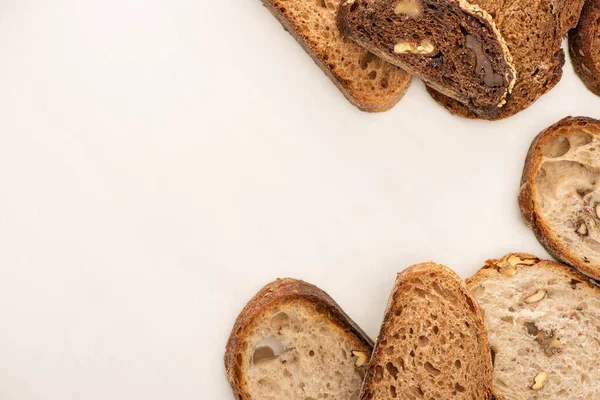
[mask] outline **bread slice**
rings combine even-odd
[[[281,279],[268,284],[248,303],[237,319],[228,342],[225,357],[225,364],[227,375],[237,400],[296,400],[301,399],[356,400],[372,349],[372,341],[341,309],[326,293],[314,286],[302,281],[290,279]]]
[[[431,263],[414,265],[399,274],[390,298],[381,329],[363,386],[360,400],[425,399],[469,399],[484,400],[492,398],[492,366],[490,350],[481,309],[471,295],[462,279],[447,267]]]
[[[549,399],[572,400],[600,400],[600,288],[592,284],[586,277],[563,265],[549,261],[542,261],[530,254],[510,254],[498,260],[491,260],[472,278],[466,281],[470,290],[485,312],[485,321],[494,358],[494,392],[498,400],[528,400]]]
[[[553,257],[571,265],[590,277],[600,279],[600,121],[589,118],[580,117],[576,118],[567,117],[542,132],[534,139],[527,156],[521,181],[519,204],[524,221],[532,228],[537,238]]]
[[[592,92],[600,96],[600,0],[588,0],[584,5],[580,21],[576,29],[569,32],[569,45],[571,58],[575,71],[589,89]]]
[[[562,39],[571,28],[576,27],[584,0],[477,0],[476,3],[492,15],[497,26],[505,39],[513,58],[517,73],[517,79],[514,88],[507,98],[504,107],[496,109],[494,113],[482,114],[473,111],[439,91],[434,87],[428,88],[430,95],[453,114],[467,118],[493,120],[498,120],[510,117],[527,108],[543,95],[556,86],[562,77],[562,70],[565,60],[564,52],[561,48]]]
[[[470,107],[487,110],[502,107],[515,81],[515,73],[510,52],[489,14],[463,0],[343,0],[338,15],[338,27],[342,33],[375,54],[417,76],[429,85]]]
[[[313,59],[320,68],[328,75],[349,101],[361,110],[372,112],[386,111],[399,102],[410,86],[411,78],[405,71],[383,61],[354,43],[343,38],[336,27],[336,16],[340,0],[263,0],[264,4]]]

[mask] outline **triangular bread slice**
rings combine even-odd
[[[575,400],[600,400],[600,288],[592,284],[588,278],[564,265],[549,261],[542,261],[530,254],[508,254],[499,260],[491,260],[473,277],[467,280],[467,285],[485,313],[485,321],[494,358],[494,392],[498,400],[536,400],[540,399]]]
[[[426,263],[413,266],[398,274],[389,302],[361,393],[361,400],[426,399],[469,399],[486,400],[492,398],[492,361],[482,312],[461,278],[447,267],[432,263]]]
[[[515,70],[510,52],[501,34],[496,28],[491,16],[482,9],[463,0],[343,0],[338,15],[338,27],[342,33],[375,54],[415,75],[431,86],[471,108],[480,109],[484,112],[502,107],[515,82]]]
[[[372,112],[386,111],[396,105],[405,94],[411,82],[411,78],[404,70],[385,62],[352,42],[342,37],[336,26],[336,16],[340,0],[263,0],[264,4],[313,59],[320,68],[328,75],[349,101],[361,110]]]
[[[291,279],[281,279],[268,284],[248,303],[237,319],[228,342],[225,357],[225,365],[228,378],[237,400],[296,400],[300,399],[357,400],[361,385],[372,349],[372,340],[347,316],[333,299],[320,289],[303,281]]]
[[[497,27],[502,34],[512,55],[517,74],[516,84],[506,100],[506,104],[490,113],[476,112],[444,94],[432,86],[428,91],[433,98],[453,114],[466,118],[493,120],[500,120],[514,115],[532,105],[536,100],[556,86],[562,77],[565,56],[561,46],[562,40],[569,30],[577,25],[584,0],[513,0],[509,2],[497,0],[476,0],[477,4],[493,16]]]
[[[600,96],[600,0],[587,0],[583,8],[580,21],[577,27],[569,32],[569,46],[571,58],[575,71],[588,88],[592,92]]]
[[[582,117],[568,117],[546,129],[535,138],[529,150],[522,175],[519,202],[522,215],[527,225],[531,227],[539,241],[553,257],[574,267],[590,277],[600,279],[600,121]]]

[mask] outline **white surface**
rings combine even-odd
[[[374,115],[361,113],[351,106],[258,0],[103,0],[0,0],[0,396],[3,400],[60,399],[234,399],[224,377],[222,361],[225,342],[238,311],[262,285],[277,277],[290,276],[309,280],[327,291],[374,337],[396,272],[411,264],[431,259],[452,266],[465,278],[477,270],[486,259],[516,250],[547,256],[522,222],[516,204],[521,168],[530,140],[542,129],[568,114],[600,117],[600,99],[586,91],[567,63],[562,83],[525,113],[499,123],[472,122],[453,117],[431,100],[416,80],[403,101],[390,112]]]

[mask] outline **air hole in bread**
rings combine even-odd
[[[571,146],[568,138],[562,135],[558,135],[550,138],[545,144],[542,152],[545,157],[552,158],[556,158],[564,156],[570,149]]]
[[[457,369],[461,369],[462,365],[461,361],[459,360],[455,360],[454,365]]]
[[[280,356],[285,353],[286,349],[282,342],[278,340],[273,336],[269,336],[264,338],[256,345],[252,360],[253,364],[258,364],[271,361],[276,359]]]
[[[454,387],[457,392],[461,392],[461,393],[466,391],[466,390],[463,386],[458,383],[455,383]]]
[[[375,373],[374,378],[375,382],[381,382],[383,379],[383,368],[379,365],[378,364],[375,368]]]
[[[393,398],[397,398],[397,392],[396,387],[392,385],[391,387],[390,385],[390,396]]]
[[[436,368],[429,362],[425,362],[424,365],[424,369],[428,372],[433,375],[438,375],[442,372],[440,370]]]
[[[496,351],[494,347],[491,347],[490,350],[491,354],[492,366],[496,365],[495,364]]]
[[[532,336],[536,336],[537,337],[539,333],[539,329],[534,322],[525,322],[524,325],[526,329],[528,334]]]
[[[272,329],[278,332],[283,329],[285,328],[289,328],[290,326],[290,321],[289,317],[286,313],[282,312],[279,313],[272,317],[271,322]]]
[[[419,339],[419,345],[422,347],[427,346],[429,342],[429,339],[425,336],[420,336]]]
[[[397,367],[395,365],[390,362],[389,361],[386,365],[386,369],[389,374],[395,379],[397,379],[399,371]]]

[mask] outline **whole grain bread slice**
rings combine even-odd
[[[569,46],[571,58],[575,71],[589,89],[592,92],[600,96],[600,0],[587,0],[584,6],[578,26],[569,32]]]
[[[398,103],[410,86],[411,78],[406,72],[397,67],[385,62],[352,42],[342,37],[336,26],[336,18],[339,0],[263,0],[264,4],[313,59],[318,66],[326,73],[349,101],[361,110],[371,112],[386,111]]]
[[[469,399],[486,400],[492,398],[492,362],[482,311],[467,289],[461,278],[447,267],[432,263],[426,263],[413,266],[398,274],[369,366],[361,394],[361,400],[422,399]]]
[[[226,347],[225,362],[227,376],[237,400],[294,400],[303,399],[356,400],[366,369],[366,364],[371,354],[373,342],[342,310],[334,300],[319,288],[302,281],[291,279],[280,279],[269,284],[256,294],[237,318]]]
[[[537,238],[552,256],[574,267],[586,275],[600,280],[600,121],[583,117],[567,117],[543,131],[533,140],[526,159],[522,177],[519,198],[521,213],[526,224],[532,228]]]
[[[431,96],[453,114],[463,117],[475,119],[498,120],[512,116],[532,105],[536,100],[556,86],[562,77],[562,69],[566,58],[560,44],[569,30],[577,25],[584,0],[475,0],[478,5],[492,15],[497,27],[502,34],[512,55],[517,74],[517,79],[513,90],[507,97],[505,107],[495,109],[493,113],[478,113],[449,97],[434,87],[427,88]]]
[[[389,62],[399,66],[441,92],[473,108],[486,112],[502,107],[515,82],[515,71],[510,53],[501,34],[496,28],[491,16],[481,9],[462,0],[343,0],[338,15],[338,26],[341,32],[365,48]]]
[[[600,288],[592,284],[588,278],[566,266],[550,261],[542,261],[530,254],[509,254],[498,260],[489,260],[483,268],[467,281],[467,285],[485,313],[485,321],[494,358],[494,392],[498,400],[528,400],[549,399],[572,400],[594,400],[600,397]]]

